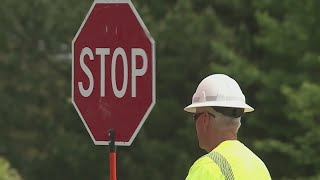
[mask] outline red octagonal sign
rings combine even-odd
[[[131,145],[135,137],[155,104],[155,52],[154,41],[142,20],[132,4],[129,0],[105,0],[103,1],[95,1],[91,7],[86,17],[72,42],[72,53],[73,57],[72,68],[72,100],[75,107],[90,135],[96,145],[109,145],[108,132],[109,129],[115,129],[115,145]]]

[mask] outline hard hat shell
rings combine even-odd
[[[198,86],[196,91],[193,96],[192,100],[192,104],[184,108],[185,111],[192,113],[196,113],[196,107],[210,107],[214,106],[221,107],[244,108],[244,112],[251,112],[255,110],[245,102],[245,97],[241,89],[236,81],[228,76],[224,74],[214,74],[209,76],[202,80]]]

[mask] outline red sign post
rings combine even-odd
[[[142,20],[130,0],[96,0],[92,5],[82,24],[72,42],[72,101],[76,110],[81,118],[93,141],[97,145],[109,145],[111,142],[109,135],[109,130],[113,129],[114,145],[130,146],[155,104],[155,48],[154,41]]]

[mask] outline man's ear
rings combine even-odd
[[[204,128],[204,129],[206,132],[209,128],[209,122],[210,118],[209,120],[210,117],[208,113],[209,112],[205,112],[204,117],[203,124],[202,124]]]

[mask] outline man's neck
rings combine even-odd
[[[219,134],[213,138],[211,139],[213,139],[208,146],[208,148],[204,149],[208,152],[210,152],[223,142],[229,140],[237,140],[237,134],[233,132],[229,132],[227,133]]]

